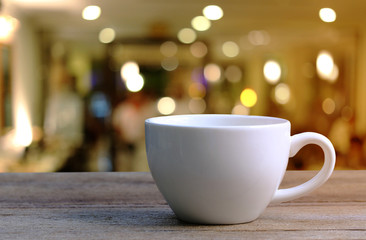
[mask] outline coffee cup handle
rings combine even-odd
[[[321,169],[313,178],[306,182],[300,185],[293,187],[285,189],[279,189],[275,192],[274,196],[271,201],[271,203],[278,203],[292,200],[300,197],[314,190],[326,182],[331,175],[334,169],[336,158],[335,150],[331,142],[324,136],[320,134],[311,132],[307,132],[303,133],[297,134],[291,137],[291,141],[290,152],[289,156],[291,157],[295,156],[300,149],[306,145],[311,144],[315,144],[321,147],[321,148],[324,153],[324,163]]]

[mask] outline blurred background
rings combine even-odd
[[[169,0],[0,0],[0,172],[101,171],[148,171],[144,142],[144,120],[150,117],[174,114],[218,113],[273,116],[289,119],[292,123],[292,134],[307,131],[319,132],[332,140],[337,152],[337,169],[364,169],[366,165],[366,24],[366,0],[319,0],[298,1],[294,0],[229,0],[225,1]],[[319,169],[322,164],[322,152],[315,145],[303,148],[290,162],[289,169]]]

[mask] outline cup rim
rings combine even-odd
[[[224,114],[183,114],[181,115],[177,115],[161,116],[149,118],[145,120],[145,125],[156,125],[170,127],[193,128],[251,128],[266,127],[291,124],[288,120],[281,118],[268,116],[248,115]],[[239,120],[243,122],[235,122],[235,124],[216,124],[214,123],[207,125],[200,124],[196,123],[188,122],[188,120],[197,119],[202,119],[205,118],[211,118],[217,120],[221,120],[230,118],[230,121],[235,120]]]

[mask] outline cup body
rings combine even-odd
[[[146,152],[150,169],[157,186],[178,218],[188,222],[206,224],[233,224],[253,221],[263,212],[270,202],[284,175],[288,162],[290,146],[290,122],[283,119],[267,117],[231,115],[212,115],[182,115],[152,118],[145,121]]]

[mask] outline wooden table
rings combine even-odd
[[[328,182],[317,190],[306,196],[291,202],[269,206],[259,219],[251,223],[235,225],[193,225],[178,221],[158,191],[149,173],[8,173],[0,174],[0,239],[160,239],[289,239],[366,239],[366,171],[336,171]],[[316,172],[302,171],[293,171],[286,174],[283,186],[290,186],[309,179]]]

